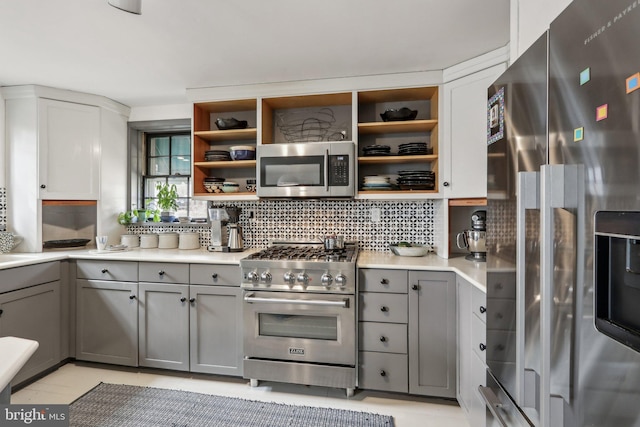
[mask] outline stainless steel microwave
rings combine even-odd
[[[257,193],[258,197],[275,198],[334,198],[351,197],[355,196],[356,180],[355,171],[356,151],[354,142],[317,142],[315,143],[299,143],[259,145],[257,149]]]

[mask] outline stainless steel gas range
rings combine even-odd
[[[251,379],[251,386],[257,386],[259,380],[275,381],[342,388],[346,388],[348,397],[352,395],[356,386],[356,362],[357,358],[356,339],[356,262],[358,251],[357,243],[347,242],[342,250],[325,250],[324,245],[305,242],[275,242],[271,247],[240,260],[240,265],[242,272],[244,336],[244,377]]]

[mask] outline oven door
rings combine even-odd
[[[258,162],[257,196],[261,197],[287,198],[324,197],[353,197],[355,193],[354,177],[355,145],[351,142],[327,142],[314,144],[280,144],[260,145],[257,150]]]
[[[244,354],[246,358],[255,358],[275,360],[319,363],[354,366],[356,357],[355,344],[355,307],[353,295],[245,291],[243,306],[244,328]]]

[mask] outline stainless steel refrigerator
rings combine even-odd
[[[640,426],[640,0],[575,0],[551,25],[549,31],[528,49],[489,89],[488,118],[487,293],[487,387],[480,389],[488,403],[488,425],[585,426]]]

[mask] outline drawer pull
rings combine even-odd
[[[380,376],[385,377],[387,375],[385,370],[380,370]]]
[[[416,291],[420,289],[419,286],[420,285],[414,284],[413,284],[411,288]]]
[[[479,347],[480,351],[485,351],[487,347],[486,346],[485,344],[481,343],[480,342]]]
[[[158,272],[159,276],[163,276],[165,275],[165,271],[163,270],[161,270]]]
[[[481,306],[479,308],[480,313],[485,313],[487,309],[485,308],[487,307]]]
[[[191,304],[195,303],[196,299],[194,298],[190,298],[189,301]]]
[[[103,268],[101,271],[102,274],[104,274],[108,273],[109,270],[107,268]]]
[[[3,312],[2,308],[1,310],[0,308],[0,318],[2,316]]]
[[[386,342],[387,340],[388,339],[384,336],[380,336],[380,341],[382,342]]]
[[[137,297],[134,295],[130,295],[129,298],[131,300],[133,300]]]
[[[218,278],[218,274],[217,273],[213,273],[211,277],[212,277],[212,279],[216,280]]]
[[[183,303],[186,302],[187,298],[186,297],[182,297],[181,299],[180,297],[180,301]]]
[[[381,312],[388,312],[388,307],[386,306],[381,306],[380,309]]]
[[[382,278],[380,282],[383,285],[387,285],[389,284],[389,280],[385,278]]]

